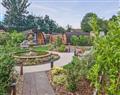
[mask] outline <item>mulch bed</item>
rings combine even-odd
[[[16,95],[23,95],[23,92],[22,94],[23,90],[23,78],[24,80],[23,76],[20,76],[20,74],[17,80],[16,87]]]
[[[56,86],[52,85],[51,80],[52,82],[51,78],[52,80],[50,72],[48,72],[48,77],[51,84],[53,88],[56,95],[93,95],[93,87],[90,86],[90,82],[86,79],[81,79],[78,84],[77,87],[77,91],[72,93],[72,92],[67,91],[65,87],[63,85],[59,86]]]

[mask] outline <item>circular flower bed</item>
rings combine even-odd
[[[53,54],[43,51],[41,51],[37,52],[34,51],[30,52],[25,52],[15,53],[14,57],[16,60],[19,66],[22,62],[23,64],[24,65],[28,65],[26,66],[41,64],[48,63],[49,62],[58,60],[60,58],[58,54]]]

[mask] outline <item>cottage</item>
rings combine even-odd
[[[73,35],[78,36],[82,35],[85,36],[90,36],[90,33],[86,32],[79,31],[81,30],[79,29],[72,29],[71,32],[67,32],[63,35],[63,39],[62,40],[63,44],[70,44],[71,42],[71,40],[70,40]]]
[[[30,35],[32,34],[34,38],[34,40],[33,41],[37,44],[45,44],[45,39],[44,34],[37,29],[31,29],[23,32],[26,34],[26,38]]]

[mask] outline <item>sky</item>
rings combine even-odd
[[[118,11],[120,7],[120,0],[29,0],[29,1],[31,4],[28,8],[29,13],[34,15],[39,16],[49,15],[51,19],[55,20],[60,26],[66,27],[68,25],[66,24],[72,25],[73,28],[80,28],[80,24],[85,14],[89,12],[93,12],[97,14],[100,18],[107,19],[111,18],[113,14],[114,15],[117,14]],[[5,9],[1,4],[2,0],[0,0],[0,20],[2,20],[4,19]]]

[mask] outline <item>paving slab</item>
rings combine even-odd
[[[48,79],[47,74],[46,72],[36,72],[32,73],[28,73],[24,74],[24,80],[23,91],[23,95],[55,95],[54,91],[50,84]]]

